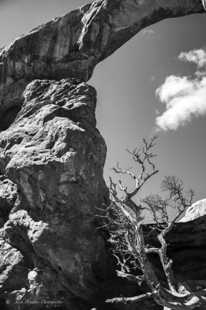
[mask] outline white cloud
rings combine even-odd
[[[188,52],[182,52],[179,56],[178,58],[181,60],[189,62],[192,62],[196,64],[199,69],[202,68],[204,68],[206,65],[206,51],[202,49],[198,49],[196,50],[192,50]]]
[[[195,77],[193,78],[185,76],[181,77],[172,75],[166,78],[164,83],[156,90],[156,93],[159,98],[161,102],[165,104],[165,111],[160,115],[156,117],[156,124],[159,129],[165,130],[175,130],[182,126],[183,126],[190,122],[194,117],[198,117],[202,115],[206,115],[206,74],[198,74],[199,70],[195,72]],[[181,53],[178,59],[184,59],[182,60],[196,63],[198,68],[203,68],[206,64],[206,52],[203,50],[194,50],[187,53]]]

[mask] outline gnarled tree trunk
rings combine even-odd
[[[108,194],[103,178],[103,169],[106,152],[105,142],[96,128],[95,118],[96,94],[93,88],[84,83],[91,77],[96,65],[110,55],[139,31],[148,26],[163,19],[204,12],[202,0],[96,0],[91,3],[38,27],[0,51],[0,170],[2,182],[15,189],[12,200],[7,197],[7,187],[2,187],[0,197],[6,207],[1,217],[0,242],[0,302],[5,309],[28,309],[28,303],[32,304],[30,309],[40,310],[45,307],[41,300],[69,310],[89,309],[95,303],[94,296],[100,288],[101,282],[107,280],[107,254],[103,237],[96,228],[95,221],[96,208],[108,203]]]

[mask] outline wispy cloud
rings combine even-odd
[[[141,32],[142,36],[146,38],[153,38],[155,35],[155,31],[151,28],[145,28],[147,29],[143,29]]]
[[[206,52],[202,49],[181,53],[178,58],[185,61],[194,63],[197,65],[197,69],[195,73],[193,78],[186,76],[176,76],[172,75],[166,78],[164,83],[156,90],[156,94],[160,100],[165,106],[165,111],[161,115],[157,116],[156,120],[156,124],[158,128],[165,131],[168,130],[177,130],[181,126],[183,126],[190,122],[194,117],[198,117],[202,115],[206,115],[206,72],[203,70],[206,70]],[[199,71],[200,68],[203,71]]]

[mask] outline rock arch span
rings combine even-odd
[[[104,208],[108,203],[108,192],[103,179],[103,169],[106,153],[106,147],[103,139],[96,127],[95,115],[96,91],[86,83],[91,76],[96,65],[110,55],[143,28],[163,19],[205,12],[202,0],[96,0],[83,7],[38,27],[28,34],[17,39],[0,53],[0,120],[2,124],[0,135],[0,269],[0,303],[4,309],[28,309],[28,304],[31,309],[42,310],[46,306],[67,310],[86,310],[98,304],[98,309],[104,309],[103,299],[112,287],[118,290],[120,286],[110,269],[110,261],[104,235],[98,231],[95,216],[98,208]],[[155,305],[144,305],[144,309],[154,309]],[[32,280],[29,276],[32,271],[35,276]]]

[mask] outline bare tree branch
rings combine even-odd
[[[100,214],[100,218],[105,222],[107,227],[110,232],[110,239],[113,249],[113,254],[116,259],[118,268],[117,275],[130,281],[137,283],[138,287],[144,281],[147,285],[150,291],[142,295],[131,297],[116,297],[105,301],[108,303],[119,303],[117,302],[130,303],[137,302],[152,297],[157,304],[167,307],[173,310],[183,310],[194,309],[201,304],[205,304],[206,300],[206,290],[201,290],[194,293],[187,284],[177,282],[173,269],[173,263],[172,259],[168,257],[166,236],[171,231],[175,224],[184,213],[187,207],[191,205],[194,197],[194,191],[185,192],[182,180],[173,176],[169,177],[165,177],[162,183],[162,191],[169,193],[168,197],[163,198],[159,195],[150,195],[143,200],[138,197],[140,190],[158,171],[153,161],[156,155],[153,154],[153,149],[156,143],[156,136],[149,141],[143,138],[143,144],[141,148],[132,151],[128,151],[132,157],[137,167],[137,172],[134,172],[130,169],[123,169],[118,165],[112,170],[118,175],[122,177],[129,176],[134,183],[134,189],[130,191],[121,179],[116,183],[110,178],[111,204],[104,214]],[[151,214],[155,223],[154,229],[158,232],[157,238],[160,245],[155,247],[145,243],[145,238],[142,227],[142,210],[148,210]],[[149,257],[152,252],[158,255],[164,272],[167,283],[163,282],[157,275]],[[168,211],[170,207],[176,207],[177,213],[171,221]]]
[[[120,297],[109,299],[106,300],[106,303],[123,303],[127,304],[128,303],[132,303],[139,302],[145,299],[151,298],[153,295],[154,294],[149,292],[138,296],[130,297]]]

